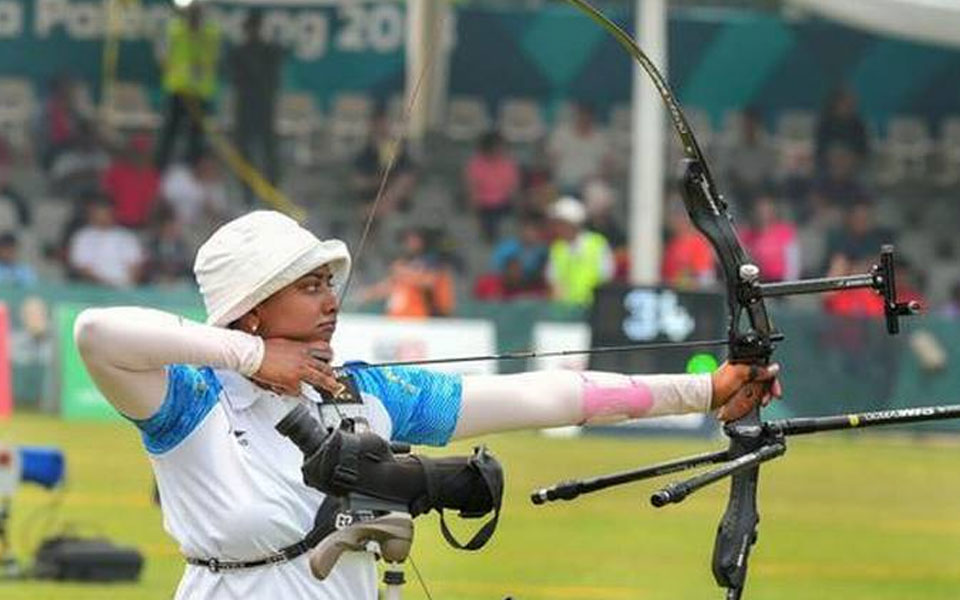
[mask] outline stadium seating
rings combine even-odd
[[[608,121],[608,131],[610,135],[613,148],[614,155],[618,160],[623,162],[624,167],[629,159],[629,155],[632,145],[632,113],[631,106],[627,104],[617,104],[610,111]]]
[[[32,86],[28,80],[17,78],[0,78],[0,129],[10,142],[17,147],[21,148],[29,146],[29,128],[33,118],[37,112],[37,102]]]
[[[568,101],[561,101],[553,108],[551,121],[554,126],[572,122],[573,121],[576,107],[575,103]]]
[[[161,122],[161,117],[152,107],[145,87],[137,83],[117,81],[106,87],[102,117],[106,126],[116,130],[141,130],[146,129],[153,130],[158,128]]]
[[[940,162],[939,183],[944,186],[954,185],[960,183],[960,116],[951,116],[943,119],[940,128],[940,134],[937,146]]]
[[[77,110],[83,118],[94,119],[97,117],[97,106],[94,101],[90,86],[85,82],[75,82],[74,97]]]
[[[948,298],[954,286],[960,283],[960,262],[953,260],[948,261],[937,261],[924,266],[923,272],[925,270],[927,285],[927,297],[935,303],[943,302]]]
[[[815,136],[817,117],[812,111],[785,111],[779,115],[776,122],[775,131],[776,141],[779,152],[778,160],[782,174],[807,173],[812,169],[815,146]]]
[[[501,134],[507,142],[518,144],[532,144],[545,136],[547,130],[539,103],[532,99],[516,98],[511,98],[503,101],[500,105],[498,119],[498,126]]]
[[[484,101],[478,98],[459,96],[453,96],[448,102],[443,130],[447,138],[453,141],[462,142],[472,142],[491,128],[491,119]]]
[[[286,92],[280,95],[278,102],[276,120],[276,132],[282,137],[294,138],[294,159],[298,165],[308,166],[312,164],[314,159],[313,148],[315,135],[320,129],[322,122],[322,116],[316,105],[313,96],[307,93]]]
[[[374,110],[373,100],[367,96],[359,94],[342,94],[335,99],[329,118],[329,133],[333,151],[337,157],[348,157],[358,152],[365,142],[369,133],[370,120]]]
[[[887,122],[887,134],[883,143],[881,156],[884,160],[884,166],[878,174],[878,182],[890,184],[898,183],[906,179],[913,180],[921,179],[928,172],[928,163],[933,147],[928,125],[925,119],[913,116],[894,116]]]
[[[401,137],[405,134],[405,129],[408,118],[407,112],[408,110],[408,102],[405,96],[400,93],[391,97],[387,103],[386,110],[392,136]]]

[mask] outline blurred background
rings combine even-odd
[[[719,337],[725,333],[722,279],[710,246],[691,226],[675,185],[681,150],[650,83],[616,42],[580,12],[558,0],[444,0],[0,0],[0,481],[5,449],[51,445],[63,451],[66,479],[0,487],[0,555],[9,574],[22,574],[44,539],[74,527],[137,548],[145,562],[139,583],[111,589],[121,597],[170,598],[182,564],[151,501],[151,477],[134,432],[108,406],[86,376],[72,343],[73,319],[86,306],[128,304],[162,307],[201,321],[204,311],[190,271],[196,248],[218,225],[250,209],[271,208],[291,212],[320,236],[343,238],[359,260],[335,346],[341,360],[385,361]],[[777,350],[787,394],[769,416],[813,415],[957,402],[960,375],[960,50],[960,6],[947,0],[609,0],[597,6],[639,39],[668,77],[765,282],[867,272],[885,243],[896,244],[899,294],[926,307],[897,338],[884,334],[880,297],[855,291],[770,302],[773,319],[787,337]],[[722,497],[712,492],[666,515],[652,514],[635,490],[536,512],[524,503],[531,487],[700,448],[719,435],[712,419],[692,416],[547,437],[530,434],[500,437],[510,478],[501,545],[478,558],[451,556],[424,525],[424,562],[443,598],[701,598],[713,591],[706,564]],[[758,598],[808,598],[815,589],[831,598],[960,597],[958,483],[949,479],[960,421],[898,428],[896,433],[800,442],[765,486],[771,512],[755,562]],[[709,372],[724,358],[719,349],[454,365],[460,372],[508,372],[553,367],[645,372]],[[104,597],[104,588],[0,581],[3,597]],[[611,558],[602,568],[580,561],[566,547]]]

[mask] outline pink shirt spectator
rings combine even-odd
[[[799,249],[796,228],[790,223],[779,221],[761,229],[750,229],[743,231],[742,235],[744,243],[760,270],[762,279],[766,281],[781,281],[798,279],[800,270]]]
[[[512,197],[518,190],[520,181],[519,170],[515,161],[511,158],[502,154],[488,155],[478,153],[471,158],[466,167],[466,179],[472,204],[477,208],[495,208],[507,205]]]

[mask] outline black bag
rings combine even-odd
[[[117,546],[105,539],[87,539],[68,537],[57,537],[46,540],[37,551],[33,574],[38,578],[59,580],[108,582],[113,581],[137,581],[143,565],[143,558],[139,551],[134,548]]]

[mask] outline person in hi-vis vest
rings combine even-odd
[[[586,211],[582,203],[571,197],[562,197],[553,204],[549,212],[556,236],[549,249],[547,276],[553,300],[564,303],[587,306],[592,303],[595,288],[612,279],[615,267],[613,254],[606,239],[602,234],[584,229],[583,225],[586,219]]]
[[[190,164],[196,164],[203,151],[203,134],[201,121],[216,93],[217,87],[217,66],[220,49],[220,32],[216,23],[204,19],[202,8],[198,2],[193,2],[178,11],[168,23],[165,42],[161,52],[161,62],[163,73],[163,86],[168,96],[168,106],[155,157],[156,166],[162,170],[169,164],[177,135],[184,126],[189,130],[186,161]]]

